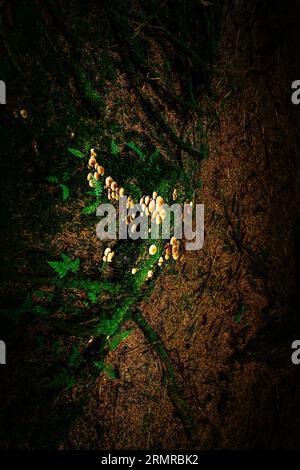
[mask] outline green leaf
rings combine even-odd
[[[81,159],[84,158],[84,154],[79,150],[74,148],[68,148],[68,150],[72,155],[76,156],[76,157]]]
[[[62,188],[62,198],[64,202],[69,197],[70,193],[69,189],[66,185],[62,184],[58,185]]]
[[[88,297],[91,301],[92,303],[96,303],[97,301],[97,295],[93,292],[88,292],[87,297],[88,295]]]
[[[61,254],[62,260],[64,261],[47,261],[50,266],[58,275],[61,278],[65,277],[68,272],[70,271],[74,273],[76,273],[77,272],[80,265],[80,261],[78,257],[74,260],[73,260],[65,254]]]
[[[52,183],[53,184],[59,183],[58,182],[58,178],[55,176],[50,176],[46,178],[48,182]]]
[[[131,149],[143,162],[146,160],[146,156],[137,145],[133,142],[129,142],[125,144],[127,145],[127,147]]]
[[[111,153],[115,156],[117,156],[120,152],[120,148],[112,139],[111,144]]]

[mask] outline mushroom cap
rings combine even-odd
[[[172,196],[173,200],[175,201],[177,198],[177,189],[174,189]]]
[[[179,256],[179,254],[178,253],[174,253],[172,256],[175,261],[178,260]]]
[[[87,180],[90,181],[91,180],[93,176],[92,173],[89,173],[87,176]]]
[[[25,109],[21,109],[20,111],[20,115],[21,115],[23,119],[26,119],[28,115],[27,111]]]
[[[145,197],[143,196],[140,200],[140,205],[142,206],[143,205],[145,201]]]
[[[150,212],[147,206],[145,212],[145,213],[147,217],[150,215]]]
[[[88,164],[91,168],[92,167],[94,166],[96,162],[95,158],[91,157],[89,160]]]
[[[159,195],[156,199],[156,206],[158,210],[164,203],[164,199],[160,196]]]
[[[107,247],[104,252],[105,257],[106,256],[111,252],[111,248],[109,247]]]
[[[89,182],[89,186],[93,188],[94,188],[94,183],[92,179],[90,179]]]
[[[103,256],[103,258],[102,258],[104,262],[107,262],[107,256]]]
[[[161,265],[164,261],[163,257],[160,257],[158,261]]]
[[[90,153],[91,157],[96,157],[97,155],[97,154],[94,149],[93,147],[91,150],[90,148]]]
[[[152,195],[153,200],[155,200],[157,198],[158,194],[155,190]]]
[[[136,274],[137,270],[138,272],[137,268],[132,268],[131,272],[133,275]]]
[[[145,212],[146,210],[146,204],[144,203],[140,206],[142,206],[142,211]]]
[[[167,252],[165,255],[165,260],[169,260],[170,256]]]
[[[94,175],[95,180],[99,180],[100,175],[99,174],[98,172],[95,172]]]
[[[152,244],[149,248],[149,254],[151,255],[155,255],[157,251],[157,248],[155,244]]]
[[[173,236],[170,241],[170,244],[173,245],[177,244],[178,240],[177,242],[177,239]]]
[[[119,190],[119,193],[120,197],[123,197],[125,193],[125,191],[123,187],[122,186]]]
[[[106,187],[110,187],[110,186],[113,181],[114,180],[110,177],[112,176],[108,176],[105,181],[105,183]]]
[[[150,201],[150,197],[148,196],[146,196],[145,199],[145,204],[147,207]]]
[[[114,252],[110,252],[107,256],[107,261],[110,262],[111,262],[114,256]]]
[[[149,204],[149,208],[148,206],[150,213],[153,213],[155,209],[156,205],[155,201],[153,200],[151,200]]]
[[[118,186],[117,182],[113,181],[110,186],[113,191],[116,191],[118,187]]]
[[[147,274],[148,279],[149,278],[152,278],[153,276],[153,271],[151,270],[149,270]]]
[[[100,165],[98,165],[97,170],[100,175],[104,175],[105,171],[104,167]]]
[[[172,248],[172,255],[177,254],[178,254],[179,250],[179,249],[178,245],[173,245]]]

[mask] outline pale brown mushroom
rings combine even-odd
[[[155,255],[157,251],[157,248],[155,244],[152,244],[149,248],[149,254],[151,255]]]
[[[108,176],[105,181],[105,184],[107,188],[110,188],[110,186],[113,181],[114,180],[110,177],[112,176]]]

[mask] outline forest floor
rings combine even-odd
[[[293,368],[288,366],[290,360],[289,339],[293,329],[289,308],[290,295],[294,278],[294,228],[299,210],[298,171],[295,167],[296,130],[291,132],[290,108],[284,84],[289,83],[286,71],[281,69],[285,50],[279,51],[282,55],[265,63],[260,56],[261,25],[255,25],[250,33],[246,33],[253,18],[240,11],[228,15],[221,39],[220,55],[222,59],[216,67],[215,90],[224,104],[219,131],[209,137],[210,157],[202,166],[199,176],[203,182],[203,188],[197,196],[205,206],[205,246],[201,252],[186,254],[175,275],[162,274],[152,294],[143,304],[142,311],[154,330],[159,334],[175,368],[177,380],[193,418],[192,441],[188,439],[185,428],[167,392],[163,365],[138,329],[123,345],[109,355],[109,362],[120,370],[120,379],[113,382],[101,376],[94,385],[94,394],[85,406],[85,412],[74,425],[61,448],[97,448],[97,424],[102,423],[104,448],[132,448],[167,449],[196,447],[200,449],[223,448],[283,447],[291,445],[290,436],[299,424],[294,415],[295,399],[299,406],[298,384],[289,406],[286,395],[294,383]],[[236,83],[236,92],[227,93],[232,83]],[[295,432],[293,446],[300,445]],[[251,47],[253,56],[249,60]]]
[[[294,77],[295,63],[291,68],[290,33],[272,52],[265,30],[268,20],[258,16],[251,2],[229,2],[223,12],[218,49],[218,59],[214,66],[212,88],[220,123],[208,133],[209,157],[202,162],[195,177],[203,183],[195,190],[195,201],[205,204],[205,242],[202,251],[184,253],[173,269],[164,269],[150,294],[143,299],[140,309],[144,318],[158,336],[169,358],[164,360],[132,317],[123,326],[135,329],[115,350],[107,352],[106,363],[119,373],[113,380],[102,372],[96,376],[87,369],[80,382],[71,388],[39,400],[38,392],[32,404],[26,391],[27,380],[16,364],[27,362],[33,367],[40,361],[51,363],[44,350],[36,356],[31,340],[13,359],[19,374],[6,377],[6,389],[15,391],[1,403],[1,408],[13,408],[23,416],[21,425],[11,424],[8,430],[14,437],[2,438],[2,446],[35,447],[34,436],[41,432],[57,433],[63,411],[75,406],[61,436],[55,439],[57,449],[219,449],[300,447],[299,428],[300,382],[290,359],[292,342],[298,325],[296,306],[298,298],[296,283],[299,275],[297,264],[300,202],[299,193],[299,143],[296,123],[300,120],[290,102],[289,87]],[[54,238],[50,232],[52,250],[58,253],[67,248],[85,261],[87,273],[100,258],[99,253],[91,254],[95,240],[79,221],[78,208],[74,205],[55,209],[73,214]],[[129,116],[122,123],[129,128],[141,127],[148,120],[132,88],[111,89],[111,101],[126,95],[138,124]],[[192,114],[185,119],[185,131],[197,149],[199,140],[196,117]],[[37,333],[36,326],[25,327],[28,337],[53,335],[53,327],[42,325]],[[179,131],[182,116],[166,106],[168,121]],[[36,252],[44,247],[47,233],[31,240]],[[19,393],[25,394],[25,404],[31,403],[24,411]],[[169,359],[175,380],[170,379]],[[151,96],[151,90],[145,86],[144,91]],[[27,427],[34,429],[29,438]],[[155,49],[157,56],[163,53]]]

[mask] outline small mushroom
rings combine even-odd
[[[105,257],[106,256],[111,252],[111,248],[109,247],[107,247],[104,252]]]
[[[102,258],[104,262],[107,262],[107,256],[104,255],[103,258]]]
[[[94,183],[92,179],[90,180],[89,181],[89,186],[93,188],[94,188]]]
[[[100,175],[98,174],[100,173],[96,172],[94,174],[94,178],[95,180],[99,180]]]
[[[162,257],[160,257],[158,261],[158,265],[161,267],[164,261],[164,258]]]
[[[165,255],[165,259],[166,261],[169,260],[170,256],[167,252]]]
[[[91,168],[92,167],[94,166],[96,162],[95,158],[91,157],[89,160],[88,164]]]
[[[172,196],[174,202],[175,201],[177,200],[177,189],[174,189]]]
[[[105,171],[104,167],[100,165],[99,166],[98,164],[97,171],[101,176],[104,175]]]
[[[157,251],[157,248],[155,244],[152,244],[149,248],[149,254],[151,255],[155,255]]]
[[[136,268],[132,268],[131,272],[133,275],[137,273],[138,269]]]
[[[168,254],[170,256],[172,252],[171,246],[168,244],[166,247],[166,254]]]
[[[93,147],[91,150],[90,148],[90,153],[91,157],[95,158],[97,155],[97,154],[94,149]]]
[[[108,176],[105,181],[105,184],[107,188],[110,188],[110,186],[113,181],[113,179],[109,176]]]
[[[173,236],[170,241],[170,243],[172,246],[176,244],[177,244],[178,240],[177,242],[177,239]]]
[[[111,262],[114,256],[114,252],[110,252],[107,256],[107,261],[110,262]]]
[[[143,205],[145,201],[145,197],[143,196],[140,200],[140,205],[142,206]]]
[[[124,196],[125,192],[125,191],[123,187],[121,187],[119,191],[119,196],[122,197]]]
[[[157,198],[158,194],[155,190],[152,195],[152,199],[155,200]]]
[[[162,206],[163,206],[164,202],[163,198],[160,196],[159,195],[156,199],[156,209],[159,211]]]
[[[28,115],[27,111],[25,109],[21,109],[20,112],[20,114],[23,119],[27,119]]]
[[[179,259],[179,254],[178,253],[174,253],[172,256],[175,261]]]
[[[93,176],[92,173],[89,173],[87,176],[87,180],[90,181],[91,180]]]
[[[146,196],[145,199],[145,204],[147,207],[150,201],[150,197],[148,196]]]
[[[149,270],[147,274],[148,279],[149,278],[152,278],[153,276],[153,271],[151,270]]]
[[[113,191],[116,191],[118,187],[118,186],[117,182],[113,181],[110,186]]]
[[[153,213],[155,209],[156,205],[155,201],[153,200],[151,200],[149,204],[149,208],[148,206],[150,213]]]

